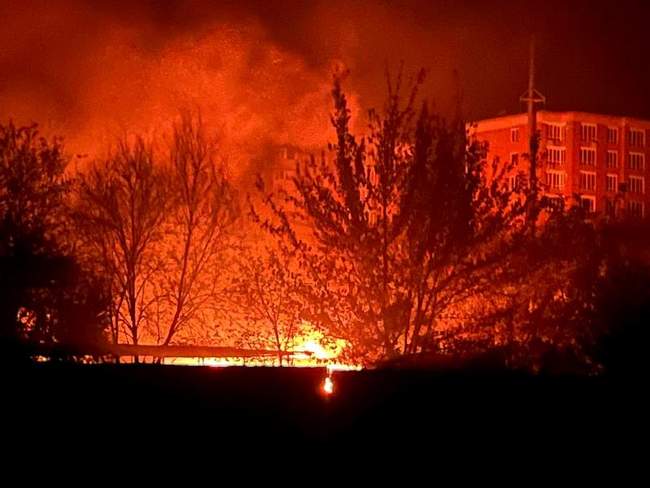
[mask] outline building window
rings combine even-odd
[[[594,213],[596,209],[595,202],[595,197],[591,196],[581,196],[581,205],[584,210],[589,213]]]
[[[613,145],[617,145],[618,143],[618,128],[614,127],[608,127],[607,132],[607,140],[608,144]]]
[[[547,170],[546,175],[546,184],[550,190],[563,191],[565,187],[566,181],[566,172],[562,171],[555,171]]]
[[[618,166],[618,152],[616,151],[607,151],[606,162],[606,167],[610,169],[617,168]]]
[[[628,168],[632,170],[644,170],[645,166],[645,153],[636,153],[632,152],[628,154]]]
[[[519,159],[519,154],[517,153],[511,153],[510,156],[510,162],[512,166],[514,166],[518,165]]]
[[[516,175],[512,175],[507,178],[508,191],[515,191],[517,188],[517,184],[516,186],[517,181],[517,177]]]
[[[635,201],[629,201],[627,204],[627,209],[630,216],[637,217],[643,217],[644,215],[644,204],[643,202]]]
[[[580,149],[580,165],[594,166],[596,161],[596,148],[586,148],[584,147]]]
[[[633,129],[631,128],[628,133],[628,141],[630,146],[637,147],[644,147],[645,143],[645,131],[640,129]]]
[[[616,204],[614,200],[606,199],[605,200],[605,211],[608,216],[612,218],[616,217]]]
[[[543,197],[545,203],[549,208],[560,211],[564,209],[564,200],[561,196],[553,195],[546,195]]]
[[[511,128],[511,133],[510,131],[511,138],[511,142],[515,143],[520,141],[520,132],[519,128]]]
[[[559,124],[547,123],[545,125],[546,131],[546,135],[547,139],[552,141],[559,142],[563,141],[563,134],[564,124]]]
[[[596,183],[596,172],[590,172],[580,171],[580,189],[587,191],[595,191]]]
[[[582,123],[581,126],[581,140],[584,142],[591,142],[596,141],[596,124],[592,124]]]
[[[636,176],[630,176],[628,180],[628,190],[630,193],[643,194],[645,193],[645,178]]]
[[[606,177],[606,191],[609,192],[617,192],[618,190],[618,175],[614,174],[607,174]]]
[[[549,146],[547,149],[547,162],[551,165],[564,165],[566,158],[566,149],[563,147],[558,147]]]

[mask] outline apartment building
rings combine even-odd
[[[646,183],[649,169],[647,160],[649,156],[648,133],[650,129],[650,121],[582,112],[562,112],[538,111],[537,116],[537,126],[540,136],[540,144],[537,175],[546,196],[553,198],[563,196],[567,202],[578,203],[591,212],[604,213],[611,216],[630,215],[640,217],[644,216],[650,203]],[[488,142],[488,158],[511,162],[520,171],[529,172],[528,154],[529,150],[528,114],[517,114],[478,121],[470,131],[473,138]],[[514,184],[514,175],[510,175],[510,184]]]

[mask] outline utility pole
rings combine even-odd
[[[544,104],[547,98],[539,92],[535,87],[535,44],[534,37],[531,36],[530,44],[528,90],[520,97],[520,101],[527,103],[529,150],[530,173],[529,180],[532,206],[534,205],[537,197],[537,156],[539,148],[539,138],[537,132],[537,104]]]

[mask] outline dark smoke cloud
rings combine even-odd
[[[466,116],[476,118],[519,110],[517,99],[526,84],[528,36],[535,32],[538,43],[539,88],[550,98],[550,108],[614,112],[650,118],[650,103],[645,88],[650,82],[650,69],[644,59],[650,45],[644,30],[648,11],[645,2],[548,2],[533,7],[526,2],[494,1],[286,1],[213,2],[193,0],[94,0],[28,1],[0,0],[0,117],[40,121],[47,129],[65,135],[73,151],[94,153],[121,132],[162,130],[180,107],[200,108],[207,121],[218,131],[233,154],[240,154],[267,142],[292,142],[305,145],[321,144],[331,138],[327,117],[331,73],[336,66],[350,69],[347,84],[355,111],[380,103],[384,89],[383,76],[387,65],[394,71],[402,60],[409,74],[424,66],[430,70],[425,93],[443,112],[450,109],[456,89],[453,72],[458,72]]]

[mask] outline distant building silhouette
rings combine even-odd
[[[317,163],[323,161],[323,157],[330,165],[332,162],[332,156],[325,147],[301,147],[293,145],[285,144],[273,146],[271,153],[268,176],[273,190],[283,190],[289,192],[294,191],[293,180],[297,175],[297,170],[299,166],[303,171],[312,157],[314,157]]]

